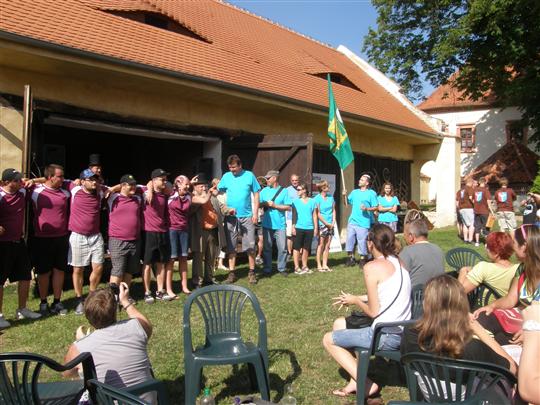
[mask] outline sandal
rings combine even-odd
[[[321,267],[322,268],[317,268],[318,272],[326,272],[327,270],[325,268]]]
[[[299,275],[304,274],[302,270],[303,269],[297,268],[294,270],[294,274],[295,274]]]
[[[344,398],[352,395],[356,395],[356,391],[346,391],[345,388],[341,388],[333,391],[332,392],[333,395]]]
[[[303,269],[301,270],[303,274],[311,274],[314,272],[307,267],[303,267],[305,268],[301,268]]]
[[[325,272],[331,272],[334,270],[330,269],[332,268],[326,267],[324,268]]]

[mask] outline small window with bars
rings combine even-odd
[[[461,138],[461,153],[471,153],[476,151],[475,136],[475,130],[473,125],[462,125],[458,127],[458,134]]]

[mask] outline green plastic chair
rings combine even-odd
[[[409,375],[408,388],[412,403],[417,403],[417,395],[419,386],[425,401],[433,403],[445,403],[449,404],[460,403],[475,404],[484,401],[495,404],[512,403],[513,390],[517,382],[516,377],[508,370],[497,365],[481,362],[455,359],[442,357],[427,353],[408,353],[402,357],[401,361]]]
[[[500,294],[496,291],[488,284],[481,284],[468,294],[468,298],[471,312],[477,309],[489,304],[492,298],[497,299],[501,298]]]
[[[248,363],[251,383],[253,388],[257,385],[263,399],[268,401],[270,394],[268,368],[269,362],[268,357],[266,320],[259,303],[253,292],[246,288],[234,285],[213,285],[198,289],[190,294],[184,305],[183,323],[184,341],[185,385],[185,404],[193,405],[200,391],[200,384],[203,365],[219,365]],[[241,335],[241,314],[249,301],[258,320],[258,345],[244,341]],[[203,347],[193,348],[190,318],[193,304],[199,309],[204,321],[205,329],[205,343]]]
[[[477,263],[481,261],[485,260],[481,255],[474,250],[468,248],[460,247],[458,248],[454,248],[450,250],[446,253],[446,261],[449,266],[453,268],[454,274],[451,274],[457,277],[456,274],[458,274],[461,268],[466,266],[473,267]]]
[[[378,350],[380,340],[382,336],[383,328],[400,326],[404,327],[413,325],[423,314],[423,285],[416,285],[412,288],[411,295],[411,320],[395,322],[378,323],[374,329],[372,342],[370,348],[358,347],[354,349],[357,354],[357,390],[356,399],[358,405],[363,405],[365,400],[365,379],[367,378],[370,356],[375,356],[389,359],[399,363],[401,359],[401,353],[399,349],[395,350]]]
[[[137,396],[128,392],[113,387],[109,385],[100,382],[95,379],[91,379],[89,382],[90,386],[94,387],[97,400],[99,405],[148,405],[148,403],[142,400]]]
[[[96,377],[93,360],[90,353],[84,352],[68,363],[62,365],[51,359],[41,355],[32,353],[0,353],[0,403],[4,405],[33,405],[38,404],[43,405],[52,404],[59,405],[76,403],[88,385],[89,380]],[[82,363],[84,375],[84,380],[51,382],[40,382],[40,374],[44,366],[56,372],[63,372],[72,369]]]

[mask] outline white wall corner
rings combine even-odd
[[[435,226],[438,228],[454,225],[456,220],[455,196],[459,185],[459,180],[460,166],[458,146],[459,146],[458,139],[454,137],[445,137],[441,145],[436,161],[437,180],[436,191],[437,195],[436,202],[436,217]]]

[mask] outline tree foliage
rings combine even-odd
[[[540,194],[540,160],[536,163],[538,163],[538,171],[536,177],[530,190],[531,192],[535,193]]]
[[[517,106],[523,114],[522,126],[532,126],[535,131],[533,139],[540,149],[540,0],[371,0],[378,12],[377,29],[370,29],[365,39],[364,49],[371,63],[398,82],[409,97],[417,100],[421,95],[423,77],[436,87],[447,82],[452,77],[451,84],[466,97],[477,101],[487,94],[494,96],[496,107]]]

